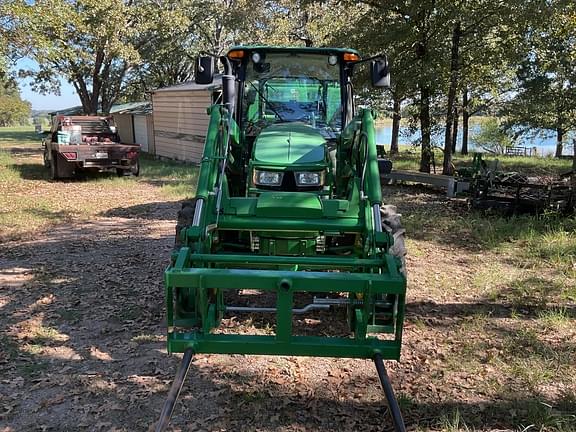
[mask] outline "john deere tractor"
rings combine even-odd
[[[185,353],[156,430],[165,430],[194,353],[319,356],[374,359],[397,430],[403,430],[403,424],[382,359],[398,360],[400,355],[406,288],[404,233],[394,206],[383,205],[372,110],[354,108],[353,73],[361,64],[368,64],[373,87],[389,86],[389,73],[385,55],[364,59],[354,50],[333,48],[289,48],[254,46],[233,48],[220,60],[223,69],[221,103],[209,107],[210,121],[202,157],[195,200],[185,203],[179,214],[174,252],[165,276],[169,352]],[[260,314],[270,320],[273,334],[232,334],[219,328],[222,319],[233,314]],[[334,330],[333,336],[313,335],[294,325],[296,315],[317,314]],[[196,83],[212,84],[217,67],[217,59],[208,56],[197,59]],[[338,323],[346,310],[347,323]]]

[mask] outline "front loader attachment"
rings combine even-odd
[[[190,248],[182,248],[174,266],[166,271],[166,292],[168,316],[168,352],[183,352],[191,348],[197,353],[291,355],[332,357],[373,358],[376,353],[387,359],[399,360],[405,295],[405,278],[399,271],[399,262],[390,255],[372,259],[344,258],[255,256],[227,254],[192,254]],[[217,334],[213,332],[226,312],[234,309],[234,305],[227,305],[222,301],[225,291],[238,291],[247,289],[273,293],[275,298],[275,336]],[[300,294],[312,294],[314,299],[309,308],[334,305],[344,305],[350,309],[349,316],[353,337],[296,336],[291,333],[294,314],[294,297]],[[178,312],[177,298],[194,299],[194,308],[183,312]],[[384,325],[374,320],[377,308],[390,310]],[[384,340],[367,334],[374,330],[391,332],[392,338]],[[299,268],[304,270],[281,270],[277,267]],[[260,312],[255,307],[252,312]]]

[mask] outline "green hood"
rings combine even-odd
[[[325,140],[319,132],[310,126],[300,123],[282,123],[272,125],[263,130],[257,138],[255,143],[254,158],[258,163],[263,164],[283,165],[319,163],[324,161],[325,157]]]

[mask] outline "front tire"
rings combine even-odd
[[[178,251],[184,245],[180,237],[181,230],[191,226],[194,218],[196,202],[196,198],[184,201],[182,204],[181,208],[178,212],[177,219],[177,223],[175,228],[174,251]]]
[[[195,212],[196,199],[183,201],[181,208],[178,212],[177,221],[175,228],[174,246],[173,251],[177,254],[181,247],[185,246],[180,237],[181,231],[192,225]],[[175,287],[176,306],[175,307],[176,315],[182,317],[193,317],[195,314],[195,300],[194,296],[189,289],[183,288]]]

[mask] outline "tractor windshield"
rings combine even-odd
[[[267,53],[265,57],[261,56],[258,62],[254,62],[254,58],[250,59],[247,66],[242,105],[244,123],[247,128],[256,127],[261,128],[270,123],[281,122],[303,122],[329,135],[341,129],[341,111],[340,72],[339,63],[329,64],[329,55],[293,53]]]

